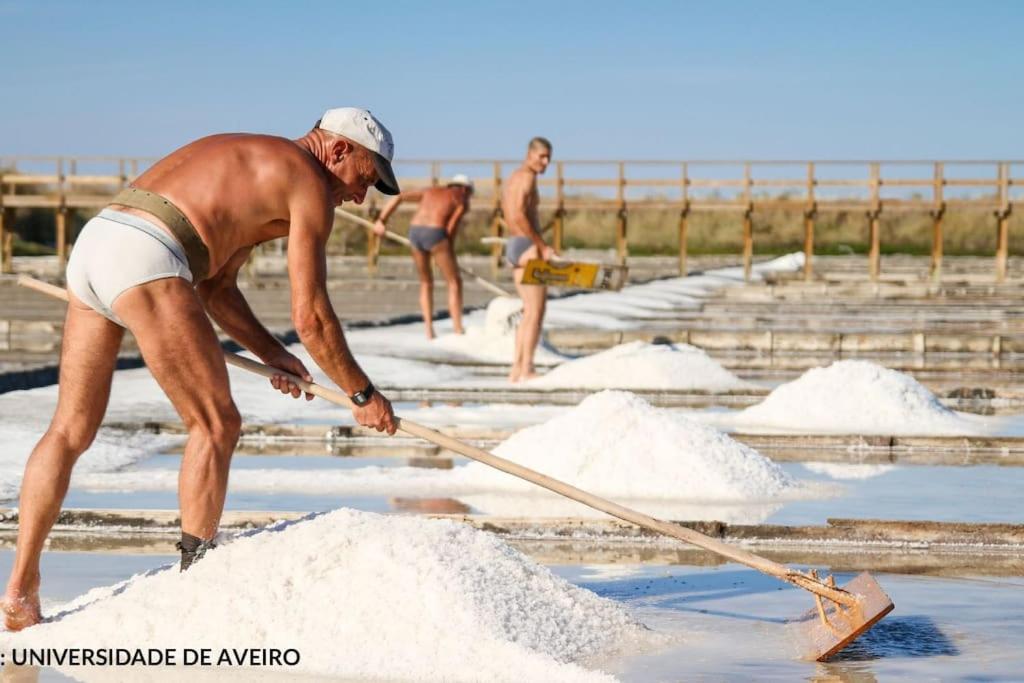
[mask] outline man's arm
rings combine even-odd
[[[266,364],[312,381],[312,377],[299,359],[285,349],[279,340],[270,333],[256,317],[237,285],[237,276],[252,250],[251,246],[238,250],[214,277],[205,280],[196,287],[196,291],[208,314],[228,335],[259,358]],[[298,399],[301,392],[298,387],[280,376],[272,379],[271,384],[277,389]],[[307,400],[312,400],[313,394],[306,394]]]
[[[314,360],[335,384],[350,396],[367,388],[369,380],[352,355],[338,319],[330,302],[326,286],[326,244],[333,221],[333,211],[326,196],[310,196],[310,192],[299,192],[290,203],[290,222],[288,252],[288,268],[291,287],[291,305],[293,322],[300,339]],[[393,434],[396,428],[390,403],[376,390],[366,406],[353,408],[353,413],[359,423]]]
[[[423,195],[423,191],[407,191],[394,196],[389,201],[385,206],[375,223],[374,228],[374,232],[378,235],[384,235],[386,228],[386,223],[403,201],[420,201]]]
[[[445,227],[447,236],[453,239],[458,228],[461,220],[466,211],[465,204],[460,203],[455,209],[449,218],[446,226]]]
[[[218,273],[197,285],[196,291],[210,317],[232,338],[265,362],[283,348],[282,344],[263,326],[252,311],[237,284],[237,276],[252,250],[252,247],[245,247],[235,253]]]

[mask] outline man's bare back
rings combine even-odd
[[[319,195],[325,208],[336,204],[327,176],[310,153],[290,139],[265,135],[241,134],[222,134],[202,138],[177,150],[148,169],[133,182],[134,186],[163,196],[179,208],[192,223],[209,250],[210,258],[209,275],[215,274],[241,249],[288,235],[290,220],[290,206],[297,192]],[[149,214],[141,210],[113,205],[116,209],[154,219]],[[352,200],[361,201],[362,197],[339,197],[344,201]]]
[[[413,225],[447,228],[453,215],[464,206],[464,193],[461,187],[433,187],[418,193],[402,193],[412,200],[416,199],[415,195],[419,194],[419,204],[410,222]]]

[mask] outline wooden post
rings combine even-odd
[[[815,195],[815,164],[809,161],[807,171],[807,202],[804,212],[804,230],[805,234],[804,247],[805,262],[803,268],[803,276],[805,281],[813,280],[813,264],[815,217],[817,209]]]
[[[556,252],[561,253],[563,244],[564,230],[564,217],[565,213],[564,202],[564,163],[560,161],[556,163],[556,205],[555,214],[553,222],[552,247]]]
[[[13,269],[14,221],[14,209],[4,208],[0,212],[0,243],[0,272],[7,273],[11,273]]]
[[[4,199],[4,190],[3,175],[0,171],[0,273],[10,273],[12,269],[11,257],[8,251],[8,239],[13,243],[13,217],[10,211],[4,207],[3,203]]]
[[[753,248],[752,225],[752,210],[748,207],[743,214],[743,255],[742,253],[744,276],[744,280],[748,282],[750,281],[752,270],[752,256]]]
[[[119,182],[120,187],[123,188],[127,186],[128,182],[126,171],[126,166],[124,158],[120,158],[118,164],[118,171],[120,179]]]
[[[746,205],[743,216],[743,261],[744,277],[745,281],[749,281],[751,276],[752,268],[753,239],[752,228],[752,217],[753,207],[751,199],[751,167],[749,161],[744,166],[744,183],[743,198]]]
[[[501,199],[501,191],[502,171],[500,162],[493,162],[493,183],[494,193],[491,226],[491,235],[499,238],[503,236]],[[491,246],[491,270],[494,277],[497,278],[501,266],[501,262],[503,247],[501,243],[496,243]]]
[[[435,187],[440,184],[440,163],[435,161],[436,162],[431,162],[431,185]]]
[[[690,208],[688,202],[684,206],[680,213],[678,229],[679,233],[679,253],[678,262],[679,275],[683,277],[687,276],[688,268],[687,262],[688,256],[687,246],[688,244],[688,216]]]
[[[869,183],[871,207],[868,212],[869,228],[869,276],[872,281],[877,281],[880,274],[880,215],[881,211],[880,194],[880,165],[873,162],[870,166],[870,179]]]
[[[67,261],[67,208],[63,204],[57,208],[56,215],[56,247],[58,262],[58,266],[61,271],[66,267]]]
[[[617,201],[618,207],[616,237],[616,249],[619,263],[624,265],[627,261],[628,253],[627,228],[627,212],[625,196],[625,187],[626,183],[624,163],[619,161],[618,166]]]
[[[689,182],[688,175],[688,163],[682,163],[681,192],[682,205],[680,213],[678,231],[679,229],[679,275],[683,277],[687,276],[688,234],[688,216],[690,209],[690,205],[688,193]]]
[[[997,221],[996,281],[1001,283],[1006,279],[1008,263],[1008,233],[1009,219],[1012,206],[1009,201],[1008,178],[1008,164],[1002,161],[998,166],[998,195],[999,207],[995,213]]]
[[[64,167],[63,158],[57,159],[57,183],[59,202],[56,213],[56,247],[59,269],[62,273],[67,263],[67,212],[64,182],[65,178],[64,173]]]
[[[934,166],[933,197],[933,208],[930,214],[933,221],[933,240],[931,256],[930,276],[932,280],[938,282],[941,278],[941,274],[943,255],[943,218],[945,210],[944,195],[944,164],[938,161]]]
[[[378,266],[381,244],[381,238],[371,231],[367,231],[367,272],[370,277],[375,277],[378,272]],[[375,203],[372,199],[368,209],[367,216],[370,221],[375,221],[380,211],[375,207]]]

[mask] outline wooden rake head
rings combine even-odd
[[[815,594],[815,606],[790,623],[790,627],[794,630],[803,658],[819,661],[826,661],[844,648],[894,609],[894,604],[872,575],[867,572],[863,572],[837,590],[850,598],[838,601]],[[830,587],[836,587],[834,578],[830,575],[823,582]],[[810,577],[817,579],[816,573],[812,570]]]

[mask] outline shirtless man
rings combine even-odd
[[[428,340],[436,336],[433,329],[433,277],[431,256],[436,260],[447,283],[449,311],[456,334],[463,334],[462,319],[462,283],[454,250],[455,237],[462,218],[469,209],[470,198],[473,193],[473,183],[467,176],[460,174],[453,177],[445,187],[434,187],[420,191],[407,191],[393,197],[383,210],[374,226],[374,232],[382,237],[385,233],[387,221],[403,201],[417,201],[419,205],[411,220],[408,238],[412,246],[412,255],[420,280],[420,304]]]
[[[327,293],[325,246],[332,229],[334,208],[345,201],[362,202],[370,185],[389,195],[399,191],[391,165],[394,147],[390,133],[368,111],[346,108],[329,110],[310,132],[297,140],[250,134],[223,134],[199,139],[157,162],[82,229],[66,270],[70,300],[64,329],[58,403],[50,426],[30,455],[22,484],[16,557],[3,601],[6,628],[16,631],[40,622],[40,555],[47,536],[58,515],[76,459],[90,446],[106,410],[117,353],[126,328],[132,332],[149,368],[189,431],[179,476],[182,570],[212,547],[224,504],[231,458],[242,422],[230,394],[226,362],[210,319],[267,364],[310,380],[308,370],[257,320],[237,286],[237,276],[255,244],[287,235],[292,319],[301,340],[317,364],[359,406],[352,410],[357,422],[393,434],[397,425],[389,402],[372,385],[351,354]],[[301,390],[280,375],[270,380],[274,388],[298,399]]]
[[[526,157],[522,165],[510,175],[502,193],[502,212],[511,235],[505,245],[505,259],[514,270],[514,279],[517,290],[523,302],[523,317],[516,333],[514,361],[509,375],[509,381],[515,383],[535,377],[534,356],[540,337],[546,305],[547,286],[523,285],[524,267],[529,260],[538,258],[548,260],[556,257],[553,248],[546,244],[541,234],[538,211],[537,175],[544,173],[551,160],[552,146],[544,137],[535,137],[529,143]]]

